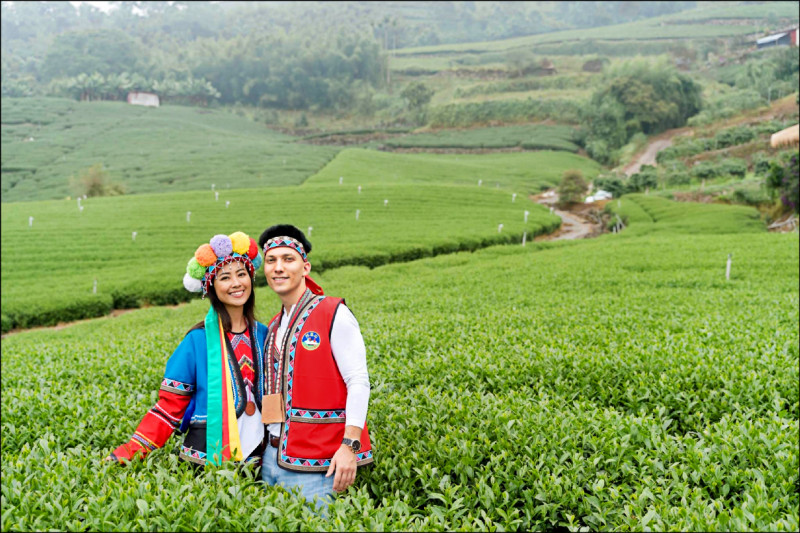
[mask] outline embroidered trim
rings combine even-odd
[[[157,446],[142,435],[138,433],[134,433],[131,439],[136,441],[142,445],[150,451],[154,450],[158,448]]]
[[[279,236],[268,240],[264,245],[263,249],[264,253],[271,249],[281,247],[289,247],[295,249],[302,257],[306,262],[307,258],[307,255],[302,244],[295,239],[287,236]]]
[[[177,394],[186,396],[190,395],[194,392],[195,388],[192,384],[185,383],[175,380],[164,378],[162,381],[160,389]]]
[[[206,461],[206,453],[198,451],[186,446],[182,446],[179,455],[179,457],[185,460],[201,465],[205,465]]]
[[[330,459],[317,459],[295,458],[284,458],[285,468],[297,471],[323,471],[330,467]],[[357,460],[356,466],[362,466],[372,463],[374,460],[372,453],[372,449],[355,455]]]
[[[284,462],[289,463],[290,459],[286,452],[291,422],[290,416],[292,407],[292,402],[293,376],[294,362],[299,335],[305,322],[319,303],[325,299],[325,296],[319,296],[311,300],[308,306],[300,314],[295,324],[290,345],[285,347],[289,349],[288,357],[285,361],[283,390],[285,401],[285,410],[287,419],[283,426],[283,431],[280,448],[280,459]]]
[[[289,419],[293,421],[308,423],[340,423],[346,420],[345,411],[344,409],[338,410],[313,410],[293,408],[289,410]]]

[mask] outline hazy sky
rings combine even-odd
[[[77,7],[81,4],[85,3],[90,4],[107,13],[111,7],[108,1],[70,1],[70,3]]]

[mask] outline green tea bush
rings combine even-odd
[[[719,234],[665,232],[637,234],[633,223],[621,233],[591,240],[496,247],[375,268],[353,267],[325,271],[318,279],[328,294],[346,296],[365,337],[371,385],[368,419],[377,461],[321,517],[300,496],[254,482],[252,475],[229,464],[197,474],[177,460],[178,437],[143,461],[121,468],[100,459],[129,436],[155,398],[167,358],[190,325],[201,319],[209,304],[198,301],[176,309],[151,308],[54,331],[27,332],[3,339],[2,404],[2,530],[371,530],[380,531],[481,530],[760,530],[795,531],[798,526],[798,378],[798,249],[793,235],[746,232]],[[652,227],[682,218],[690,206],[633,194],[621,200],[623,210],[639,201],[657,216]],[[269,289],[256,289],[259,315],[271,316],[281,304]],[[725,260],[733,256],[731,279],[725,281]]]
[[[766,228],[758,210],[752,207],[739,205],[707,204],[688,202],[678,202],[652,195],[630,194],[617,201],[608,202],[604,208],[608,212],[626,216],[632,227],[624,231],[636,235],[656,232],[660,233],[687,234],[699,233],[710,234],[732,234],[764,232]]]
[[[574,142],[574,130],[571,126],[557,125],[535,125],[507,126],[461,130],[444,130],[431,133],[414,134],[387,140],[385,144],[390,147],[409,148],[413,147],[426,148],[450,148],[465,149],[488,148],[507,148],[520,147],[524,149],[559,150],[578,152],[578,147]]]
[[[529,98],[525,100],[493,100],[476,103],[457,103],[434,107],[429,111],[429,124],[433,127],[445,128],[462,127],[478,124],[484,124],[494,121],[507,123],[522,122],[529,122],[547,119],[553,119],[563,124],[578,124],[581,102],[573,100],[536,100]]]

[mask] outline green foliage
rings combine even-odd
[[[582,104],[573,100],[560,100],[556,99],[540,100],[529,98],[525,100],[493,100],[476,103],[457,103],[434,107],[429,111],[429,124],[433,127],[449,128],[470,126],[492,122],[512,123],[517,122],[530,122],[551,118],[563,124],[579,124],[579,114]]]
[[[103,76],[139,71],[142,66],[140,58],[144,53],[144,48],[135,40],[125,33],[116,29],[98,29],[64,33],[55,37],[42,63],[41,72],[44,81],[49,81],[55,78],[73,77],[83,74],[89,75],[96,72]]]
[[[753,207],[737,205],[709,204],[690,202],[676,202],[653,195],[635,194],[627,194],[618,201],[607,202],[605,208],[608,212],[624,214],[632,226],[622,232],[631,236],[647,234],[724,234],[739,235],[765,232],[765,226],[758,211]]]
[[[582,201],[588,186],[580,170],[572,169],[567,169],[563,174],[561,181],[557,187],[557,191],[559,198],[559,205],[564,206],[573,203],[578,203]]]
[[[592,145],[592,153],[611,163],[610,151],[622,147],[636,133],[654,134],[672,128],[684,125],[688,117],[694,115],[701,108],[701,87],[689,77],[676,71],[672,66],[662,62],[651,63],[643,59],[626,62],[610,69],[604,74],[605,84],[593,94],[591,102],[584,107],[582,117],[588,131],[587,140],[587,152],[591,141],[598,140],[604,142],[603,146]]]
[[[70,180],[70,185],[76,196],[98,197],[99,196],[113,196],[125,194],[126,188],[122,184],[112,181],[107,171],[103,167],[102,163],[98,163],[86,169],[81,170],[77,179],[73,176]]]
[[[626,184],[619,177],[611,176],[606,177],[599,177],[594,180],[594,185],[596,190],[604,190],[611,193],[614,198],[618,198],[626,193]]]
[[[2,410],[3,530],[231,530],[410,531],[591,529],[633,531],[797,530],[798,523],[798,437],[798,250],[790,235],[755,233],[634,236],[634,223],[620,234],[578,243],[544,243],[499,247],[373,269],[350,267],[324,273],[319,279],[328,294],[347,297],[364,332],[372,388],[368,418],[377,460],[372,470],[359,472],[354,487],[338,497],[325,519],[304,504],[301,497],[259,483],[230,464],[197,474],[177,460],[178,437],[144,461],[121,468],[100,459],[130,436],[141,417],[154,403],[166,360],[189,326],[202,318],[209,304],[197,301],[177,309],[152,308],[55,331],[28,332],[3,339]],[[260,316],[271,316],[280,304],[268,289],[256,289]],[[734,257],[730,281],[725,282],[725,261],[728,253]]]
[[[441,175],[425,183],[361,181],[352,172],[347,174],[345,185],[320,185],[286,188],[224,190],[218,202],[212,191],[84,199],[80,212],[73,201],[20,202],[5,204],[2,211],[2,277],[3,311],[11,320],[13,328],[23,323],[29,326],[96,315],[75,316],[82,309],[93,312],[106,309],[66,306],[65,318],[58,314],[65,303],[92,298],[96,278],[98,293],[116,306],[167,305],[197,297],[183,289],[180,280],[194,250],[216,233],[240,230],[256,237],[269,224],[285,220],[302,228],[313,227],[312,241],[321,252],[310,257],[316,272],[346,265],[376,266],[462,250],[473,250],[493,244],[520,242],[525,231],[530,237],[556,229],[561,220],[523,195],[512,202],[510,191],[487,187],[459,187],[444,182]],[[36,285],[26,282],[29,242],[57,242],[57,267],[38,274]],[[425,158],[413,160],[417,175],[432,171],[424,166]],[[522,214],[525,210],[531,211],[526,223]],[[29,228],[28,217],[34,216],[34,225]],[[403,157],[386,154],[397,162]]]
[[[766,104],[756,90],[749,89],[724,93],[705,100],[703,109],[697,114],[687,120],[687,124],[693,127],[707,125],[722,119],[729,118],[743,111],[758,108]]]
[[[210,190],[214,184],[223,201],[229,188],[297,185],[323,166],[337,153],[337,148],[295,142],[296,138],[276,132],[254,122],[220,110],[167,105],[156,108],[129,105],[121,102],[76,102],[63,99],[41,98],[2,98],[2,202],[65,198],[72,193],[69,188],[69,177],[98,162],[132,194],[190,190]]]
[[[400,95],[407,101],[409,107],[414,110],[420,110],[427,106],[435,92],[434,90],[423,83],[418,81],[414,81],[405,86]]]
[[[699,162],[692,167],[690,172],[692,176],[698,179],[714,179],[722,177],[729,177],[731,176],[741,178],[745,176],[747,170],[747,166],[744,160],[736,158],[727,158],[720,161],[705,161]]]
[[[793,210],[796,214],[800,209],[800,177],[798,169],[798,158],[796,150],[791,156],[779,162],[775,161],[770,162],[769,172],[767,173],[766,182],[768,188],[772,191],[780,194],[783,206],[788,210]]]
[[[445,130],[429,133],[412,134],[387,140],[385,144],[390,147],[451,148],[473,149],[480,148],[510,148],[563,150],[577,153],[578,147],[574,141],[574,128],[563,125],[549,125],[535,124],[530,125],[506,126],[460,130]]]
[[[501,187],[507,191],[529,194],[537,193],[557,185],[566,169],[579,169],[589,180],[598,174],[601,166],[588,158],[562,151],[547,151],[480,154],[400,154],[361,149],[344,149],[331,162],[304,183],[303,188],[321,185],[338,185],[341,176],[345,186],[370,185],[387,185],[404,183],[419,184],[446,184],[476,186],[482,181],[481,190]]]
[[[644,192],[650,188],[656,188],[658,184],[658,176],[655,167],[648,165],[643,165],[640,171],[630,176],[627,181],[626,186],[626,193],[639,192]]]

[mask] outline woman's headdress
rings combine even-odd
[[[218,234],[211,238],[210,242],[202,245],[196,250],[193,257],[189,260],[183,280],[184,287],[191,292],[202,292],[204,298],[221,266],[238,260],[243,263],[252,277],[256,269],[260,268],[262,261],[256,241],[243,232],[236,232],[230,235]]]

